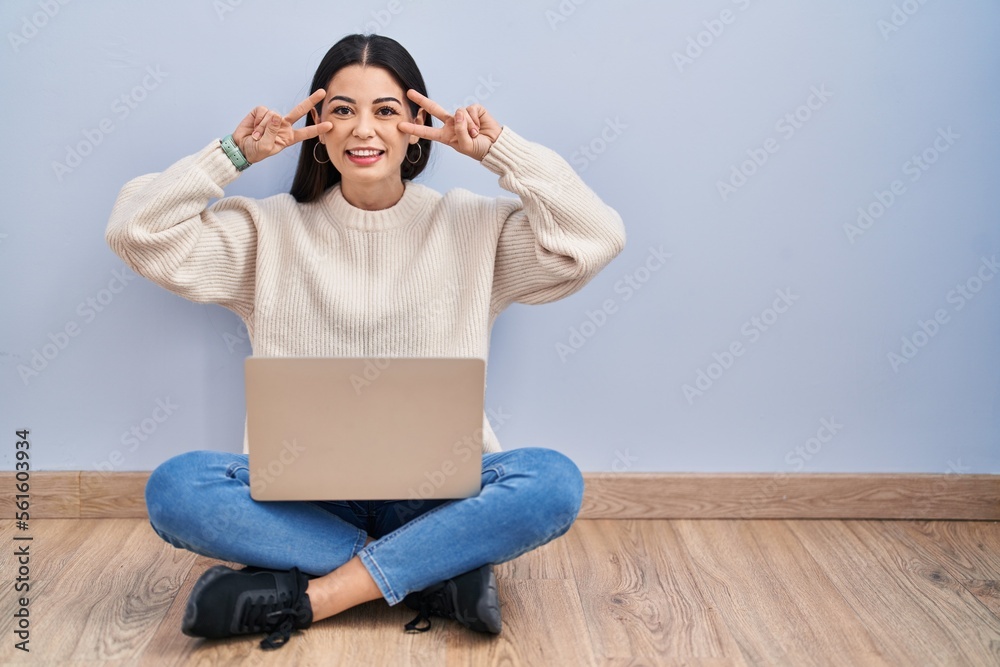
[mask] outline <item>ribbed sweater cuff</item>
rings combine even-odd
[[[507,173],[516,172],[519,165],[524,165],[526,155],[530,154],[532,144],[505,125],[487,153],[481,161],[481,164],[500,177]]]
[[[194,155],[194,166],[205,173],[220,187],[224,187],[237,179],[240,173],[221,147],[221,139],[215,139],[206,147]]]

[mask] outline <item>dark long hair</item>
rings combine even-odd
[[[405,92],[411,88],[426,96],[427,92],[423,78],[413,58],[401,44],[390,38],[374,34],[369,35],[353,34],[343,38],[330,48],[319,65],[312,81],[310,92],[327,87],[331,79],[340,69],[351,65],[376,66],[389,72]],[[341,181],[341,175],[331,162],[320,164],[314,159],[314,151],[319,139],[313,138],[301,142],[299,160],[290,192],[299,203],[314,201],[329,188]],[[404,159],[401,166],[401,180],[413,179],[422,172],[428,163],[431,151],[431,141],[421,138],[418,143],[420,147],[420,157],[414,164]],[[415,117],[421,107],[407,98],[411,113]],[[306,114],[306,126],[315,125],[312,114]],[[429,114],[425,114],[424,124],[430,126],[433,120]],[[322,112],[322,101],[316,108],[317,114]]]

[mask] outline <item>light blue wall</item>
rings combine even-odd
[[[475,96],[503,123],[561,153],[625,220],[629,238],[627,250],[583,291],[554,305],[510,308],[494,329],[487,404],[504,448],[535,445],[558,448],[590,471],[802,471],[1000,472],[1000,278],[984,259],[1000,258],[1000,206],[996,195],[1000,154],[1000,6],[994,0],[802,2],[729,1],[669,3],[554,0],[530,3],[411,0],[163,2],[11,0],[3,2],[0,76],[5,214],[0,223],[3,328],[0,332],[0,464],[12,469],[15,428],[30,428],[35,469],[148,470],[173,454],[196,447],[240,451],[243,425],[243,360],[250,350],[238,318],[220,307],[192,304],[128,272],[105,244],[104,230],[116,193],[129,178],[159,170],[229,131],[257,103],[287,110],[302,98],[321,55],[345,32],[376,29],[406,44],[421,66],[432,97],[451,107]],[[495,176],[466,158],[440,148],[425,183],[440,190],[459,187],[500,195]],[[289,188],[295,155],[291,150],[248,171],[226,193],[263,197]],[[879,213],[879,196],[887,207],[869,226],[852,232],[860,207]],[[909,360],[893,365],[890,354],[903,355],[903,337],[916,341]],[[50,356],[36,374],[21,377],[37,353]],[[749,174],[720,193],[735,168]],[[58,169],[76,146],[86,154]],[[925,171],[912,161],[926,152]]]

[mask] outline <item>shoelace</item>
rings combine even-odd
[[[277,620],[278,625],[273,632],[260,642],[260,648],[267,650],[271,650],[279,648],[283,646],[290,640],[291,632],[294,627],[297,615],[293,609],[285,609],[274,611],[267,615],[268,620]]]
[[[405,631],[409,633],[420,633],[425,632],[431,629],[432,625],[430,621],[430,615],[435,614],[446,617],[450,616],[446,613],[444,587],[442,588],[436,591],[422,594],[419,599],[419,612],[410,622],[405,625]],[[421,621],[427,624],[424,626],[418,625]]]
[[[265,595],[252,599],[247,600],[240,611],[239,627],[246,633],[269,632],[268,636],[260,642],[260,648],[267,650],[276,649],[282,647],[289,641],[299,615],[295,608],[298,595],[294,593],[290,595]]]

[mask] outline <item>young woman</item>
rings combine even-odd
[[[597,198],[560,156],[500,125],[480,104],[449,112],[430,100],[421,75],[408,52],[394,40],[375,35],[349,35],[333,46],[319,65],[308,98],[286,115],[261,106],[250,112],[232,133],[159,173],[136,178],[122,188],[106,231],[107,243],[136,272],[191,301],[220,303],[245,320],[256,356],[409,356],[487,357],[492,323],[510,303],[541,304],[575,293],[620,252],[626,239],[620,217]],[[420,610],[407,629],[427,630],[430,614],[451,618],[474,630],[499,634],[501,621],[492,564],[508,561],[565,533],[577,517],[583,493],[582,475],[571,459],[554,450],[535,446],[504,451],[484,418],[482,485],[479,496],[458,500],[362,502],[256,502],[250,496],[247,454],[195,450],[168,459],[151,474],[145,494],[152,529],[171,545],[218,559],[249,565],[244,570],[213,566],[195,583],[181,629],[191,636],[220,637],[246,633],[270,633],[261,644],[268,649],[287,643],[291,631],[378,597]],[[412,181],[426,167],[434,141],[449,146],[498,175],[500,184],[518,198],[485,198],[460,189],[443,195]],[[291,193],[265,198],[223,197],[223,190],[242,170],[300,142],[302,146]],[[305,127],[293,127],[305,115]]]

